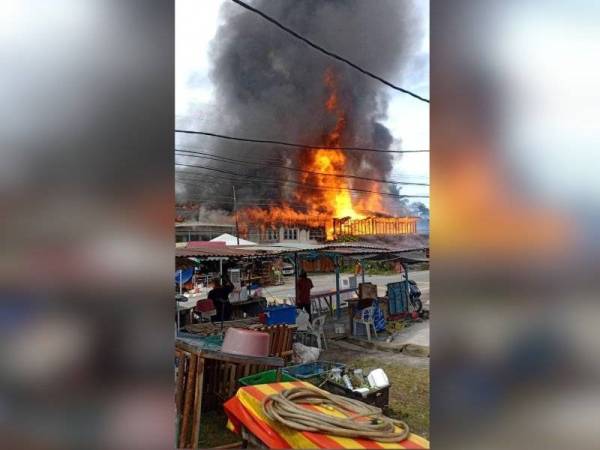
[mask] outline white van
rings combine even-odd
[[[285,276],[293,276],[294,274],[294,266],[292,263],[284,262],[282,268],[282,274]]]

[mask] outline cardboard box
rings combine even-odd
[[[377,298],[377,285],[376,285],[372,283],[360,283],[359,286],[359,298],[364,299],[370,299]]]

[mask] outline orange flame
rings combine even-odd
[[[366,217],[355,209],[347,178],[330,176],[347,173],[348,160],[343,150],[324,148],[307,150],[298,156],[297,164],[309,173],[302,173],[298,180],[307,187],[300,186],[294,194],[294,201],[305,206],[305,213],[286,205],[265,210],[255,207],[247,208],[239,212],[245,219],[253,223],[266,224],[300,224],[312,227],[326,227],[327,239],[333,239],[333,218],[349,217],[353,219],[361,219]],[[327,69],[324,76],[324,81],[329,93],[324,105],[327,111],[336,118],[336,125],[323,139],[323,147],[341,147],[343,134],[346,128],[346,114],[340,105],[336,80],[332,71]],[[371,194],[356,203],[364,210],[383,210],[380,197],[376,194]],[[378,186],[374,183],[368,190],[379,190]],[[315,186],[323,190],[312,189],[308,186]]]

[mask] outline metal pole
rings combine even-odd
[[[407,303],[406,306],[406,311],[408,314],[408,304],[410,301],[410,290],[408,280],[408,272],[406,264],[401,262],[401,266],[403,267],[404,271],[405,284],[406,296]]]
[[[362,278],[362,283],[365,283],[365,274],[364,259],[361,259],[360,262],[361,266]]]
[[[180,317],[179,306],[177,302],[176,303],[176,311],[177,323],[177,327],[176,336],[179,337],[180,329]],[[180,268],[179,273],[180,281],[179,285],[180,295],[182,295],[182,271]]]
[[[235,214],[235,223],[236,229],[237,243],[238,247],[240,245],[239,238],[239,232],[238,219],[237,208],[236,195],[235,186],[234,185],[232,186],[233,192],[234,214]]]
[[[336,289],[336,318],[339,320],[341,316],[340,303],[341,303],[340,298],[340,275],[339,260],[338,256],[336,256],[334,262],[335,260],[335,267]]]
[[[294,253],[294,275],[295,279],[294,290],[294,297],[297,304],[297,299],[298,291],[297,293],[298,275],[298,252]]]

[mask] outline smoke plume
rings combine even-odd
[[[337,61],[316,51],[254,14],[226,1],[221,12],[222,23],[212,44],[210,56],[213,66],[210,76],[215,89],[220,116],[212,121],[219,127],[215,132],[236,136],[315,144],[322,144],[326,135],[336,126],[336,116],[324,107],[330,92],[324,80],[329,69],[335,80],[338,106],[344,112],[345,124],[339,145],[384,148],[400,148],[401,144],[384,125],[390,89],[382,84]],[[410,58],[423,36],[417,10],[411,1],[383,0],[374,1],[354,0],[258,0],[251,4],[317,43],[394,82],[401,83]],[[221,156],[264,163],[263,167],[202,161],[203,165],[250,175],[299,181],[303,175],[272,165],[301,166],[303,150],[262,144],[240,143],[199,136],[186,136],[180,140],[186,148],[197,148]],[[346,152],[346,173],[363,177],[385,178],[390,175],[393,163],[393,154],[362,152]],[[263,199],[290,201],[298,199],[298,186],[291,184],[277,186],[257,181],[252,183],[236,184],[239,198],[260,203]],[[397,192],[395,186],[361,180],[348,180],[351,188]],[[231,193],[231,185],[203,186],[204,195]],[[394,205],[385,200],[385,208],[391,211],[403,203],[393,199]],[[189,157],[190,164],[199,164],[201,160]],[[359,202],[361,194],[352,193]],[[235,178],[229,175],[216,174],[221,177]],[[224,201],[222,208],[232,203]]]

